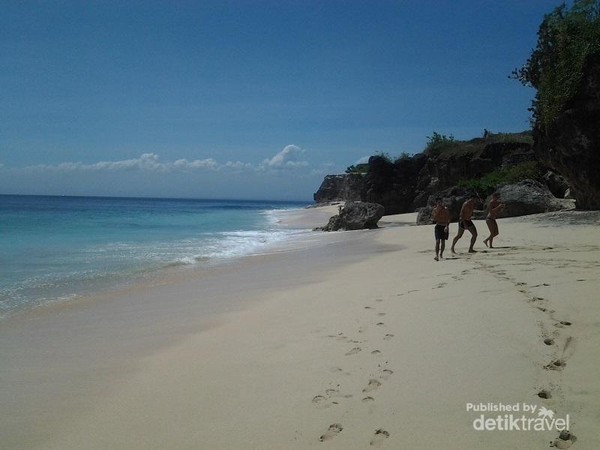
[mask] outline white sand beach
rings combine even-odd
[[[432,226],[413,226],[415,214],[384,217],[378,230],[330,233],[314,236],[310,246],[242,259],[234,264],[200,272],[180,272],[161,285],[49,308],[17,317],[0,325],[0,423],[1,449],[370,449],[540,449],[549,447],[599,449],[598,421],[600,414],[600,301],[600,254],[598,213],[569,212],[499,220],[500,234],[491,250],[480,243],[487,231],[484,221],[474,221],[480,233],[475,254],[467,254],[467,235],[457,244],[458,256],[434,262]],[[517,417],[537,418],[542,407],[552,411],[554,418],[568,418],[572,439],[560,440],[558,430],[475,430],[474,420],[508,413],[468,411],[468,405],[518,405]],[[307,209],[289,220],[309,226],[324,224],[337,207]],[[534,405],[536,410],[524,412],[525,405]],[[456,224],[452,224],[450,238],[456,233]]]

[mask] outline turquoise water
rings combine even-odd
[[[162,269],[179,265],[191,265],[200,267],[267,250],[270,246],[304,230],[285,230],[278,227],[272,213],[277,210],[305,207],[308,203],[290,202],[124,198],[70,197],[0,195],[0,317],[45,304],[116,286],[131,280],[152,277]]]

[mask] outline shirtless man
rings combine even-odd
[[[441,197],[437,197],[435,205],[432,212],[432,219],[435,224],[434,234],[436,239],[435,250],[436,255],[434,259],[438,262],[440,258],[443,258],[443,253],[445,249],[445,242],[449,236],[449,231],[450,215],[447,207],[443,205]]]
[[[499,193],[493,193],[492,198],[489,203],[488,208],[488,213],[486,219],[486,223],[490,231],[489,237],[484,240],[483,243],[493,249],[493,238],[500,234],[496,220],[499,214],[504,208],[504,204],[500,202],[500,197]]]
[[[458,233],[453,240],[451,248],[451,252],[455,255],[455,246],[458,241],[463,235],[466,228],[472,235],[469,249],[469,253],[475,253],[474,246],[477,236],[477,231],[475,226],[471,219],[475,205],[480,198],[475,194],[472,194],[468,200],[463,203],[460,213],[459,220],[459,228]]]

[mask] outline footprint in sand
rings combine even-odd
[[[338,389],[329,388],[325,391],[325,395],[318,395],[312,398],[312,402],[315,406],[321,409],[327,408],[333,405],[338,405],[340,402],[334,399],[339,398],[343,398],[345,399],[352,398],[351,394],[342,395]]]
[[[339,333],[336,335],[328,335],[327,337],[336,339],[337,340],[342,341],[348,339],[343,333]]]
[[[383,384],[382,383],[375,379],[370,379],[368,385],[361,391],[364,392],[370,392],[375,390],[381,386]]]
[[[551,444],[551,446],[561,449],[567,449],[571,447],[576,441],[577,437],[568,431],[564,430],[560,432],[559,437],[554,440]]]
[[[363,403],[369,403],[374,401],[374,398],[370,396],[366,396],[368,397],[364,397],[362,400]]]
[[[549,346],[554,344],[554,340],[550,338],[547,338],[543,340],[544,344],[548,345]]]
[[[368,309],[369,310],[374,308],[370,306],[369,306],[365,306],[364,309]]]
[[[393,371],[389,369],[385,369],[381,371],[380,379],[387,380],[393,373]]]
[[[384,326],[385,324],[383,322],[379,322],[375,325],[380,326]]]
[[[377,302],[381,302],[384,300],[380,298],[378,298],[374,300]]]
[[[330,425],[328,429],[320,438],[321,442],[329,440],[333,438],[339,434],[343,429],[342,425],[338,423],[333,423],[335,424]]]
[[[565,361],[561,359],[557,359],[543,367],[548,370],[561,370],[566,366],[566,362]]]
[[[327,398],[321,395],[317,395],[312,399],[312,403],[316,406],[321,407],[327,407],[328,405],[326,404]]]
[[[380,312],[379,314],[378,312],[378,316],[384,316],[387,314],[384,312]]]
[[[355,347],[346,353],[344,354],[347,356],[353,355],[359,353],[362,349],[359,347]]]
[[[539,398],[546,399],[550,399],[552,396],[550,392],[546,390],[542,390],[537,394]]]
[[[386,334],[383,339],[386,340],[390,340],[395,336],[392,334]]]
[[[376,448],[380,448],[383,444],[389,437],[390,433],[383,429],[380,429],[376,430],[374,435],[370,442],[370,445],[376,447]]]

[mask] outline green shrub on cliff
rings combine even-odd
[[[438,155],[444,151],[454,147],[457,143],[455,140],[453,135],[448,136],[433,132],[432,136],[427,136],[427,144],[424,153],[431,155]]]
[[[576,95],[582,78],[583,67],[588,56],[600,53],[600,0],[575,0],[570,10],[564,3],[545,16],[539,28],[537,46],[523,67],[513,72],[511,76],[527,86],[532,86],[538,91],[532,105],[533,119],[543,130],[548,127],[564,107],[566,103]]]
[[[497,170],[485,175],[479,179],[465,180],[459,182],[459,186],[465,187],[476,191],[483,195],[488,195],[495,191],[500,184],[515,183],[527,179],[541,181],[542,172],[539,163],[535,161],[528,161],[506,169]]]
[[[363,175],[367,173],[368,171],[368,167],[369,167],[367,163],[359,163],[361,164],[352,165],[346,168],[345,173],[350,174],[358,174]]]

